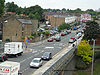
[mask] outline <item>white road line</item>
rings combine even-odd
[[[34,51],[31,53],[36,53],[38,51]]]
[[[45,50],[41,51],[44,52],[44,51]]]
[[[45,49],[51,48],[55,48],[53,47],[45,47]]]
[[[25,69],[22,71],[22,73],[29,69],[29,67]]]
[[[63,48],[61,47],[57,47],[61,49]]]
[[[21,63],[25,61],[27,60],[25,59],[20,62]]]

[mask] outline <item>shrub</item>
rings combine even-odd
[[[89,65],[86,64],[82,59],[83,58],[78,57],[75,67],[75,68],[79,70],[83,70],[87,69]]]
[[[48,31],[44,31],[43,33],[44,35],[49,36],[50,34],[50,32]]]
[[[100,57],[100,51],[95,52],[95,56],[94,54],[95,59],[99,59]]]
[[[38,36],[39,36],[44,33],[42,32],[38,32]]]
[[[0,41],[2,38],[2,34],[0,34]]]
[[[86,64],[90,64],[92,61],[92,51],[90,45],[86,42],[88,41],[82,40],[84,41],[81,41],[77,48],[77,56],[81,57],[84,62],[86,62]]]
[[[28,39],[30,39],[34,38],[34,36],[28,36]]]
[[[4,41],[9,42],[10,42],[10,39],[7,39]]]
[[[48,30],[50,28],[46,27],[45,26],[45,30]]]
[[[36,36],[38,35],[35,33],[30,34],[35,37]]]

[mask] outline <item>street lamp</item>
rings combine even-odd
[[[93,42],[93,50],[92,61],[92,66],[91,71],[91,75],[93,75],[93,68],[94,56],[94,52],[95,40],[93,39],[92,38]]]

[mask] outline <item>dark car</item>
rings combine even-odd
[[[2,53],[0,55],[0,61],[4,61],[7,60],[7,55]]]
[[[51,52],[45,52],[44,54],[43,52],[42,59],[46,60],[50,60],[52,57],[52,56]]]

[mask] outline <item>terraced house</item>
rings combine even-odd
[[[4,21],[3,28],[3,36],[2,40],[5,41],[9,39],[9,40],[14,42],[15,41],[22,41],[22,37],[27,36],[31,36],[32,33],[36,32],[38,25],[38,20],[33,20],[26,18],[19,18],[14,15],[12,15]]]

